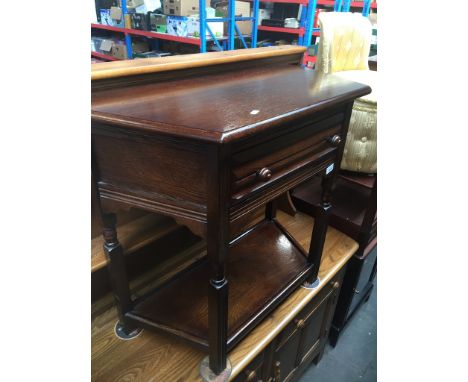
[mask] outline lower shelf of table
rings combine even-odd
[[[226,267],[228,284],[228,352],[243,338],[270,312],[304,281],[310,271],[306,262],[306,254],[302,248],[289,239],[289,235],[280,225],[273,221],[264,221],[249,231],[230,246]],[[208,348],[208,299],[207,294],[211,272],[208,259],[204,258],[192,268],[184,272],[149,295],[136,303],[134,309],[126,315],[131,321],[147,328],[158,329],[186,339],[204,348]]]

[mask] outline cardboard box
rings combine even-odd
[[[149,44],[145,41],[133,40],[132,38],[132,50],[133,54],[137,53],[141,53],[149,51]]]
[[[110,17],[112,24],[112,26],[119,27],[125,27],[125,24],[122,11],[121,8],[117,7],[111,7],[110,10]]]
[[[174,16],[188,16],[196,14],[199,14],[199,0],[164,0],[163,10],[164,14]],[[208,3],[208,7],[210,5],[208,1],[204,4]]]
[[[200,32],[199,34],[200,28],[199,15],[196,15],[196,17],[189,17],[188,24],[188,37],[200,37]],[[224,32],[224,22],[209,22],[208,25],[215,37],[222,37]],[[206,36],[211,38],[211,35],[207,29],[206,32]]]
[[[188,17],[184,16],[167,16],[166,20],[167,22],[167,33],[173,35],[183,37],[199,37],[200,24],[198,15]],[[208,24],[211,30],[216,37],[222,37],[223,33],[223,22],[210,22]],[[211,37],[211,36],[207,29],[206,34],[207,37]]]
[[[188,17],[184,16],[168,16],[166,17],[167,27],[167,33],[171,35],[182,37],[188,37]]]
[[[153,31],[161,33],[166,33],[167,31],[167,24],[166,15],[157,14],[150,11],[149,16],[149,27],[151,31]]]
[[[110,9],[100,9],[100,23],[104,25],[108,25],[112,26],[113,24],[110,14]]]
[[[235,16],[242,17],[250,17],[251,15],[250,3],[242,1],[235,1]],[[237,21],[236,24],[243,35],[248,34],[249,36],[252,32],[253,21]],[[219,17],[224,17],[222,18],[228,17],[228,2],[217,3],[216,10],[216,16]],[[228,29],[228,23],[224,23],[224,32],[223,30],[224,36],[228,34],[227,27]]]
[[[125,43],[119,44],[114,43],[112,50],[111,55],[117,58],[124,60],[128,58],[127,55],[127,49]]]
[[[111,7],[110,10],[110,15],[111,19],[120,22],[122,19],[122,9],[118,7]]]
[[[110,39],[102,39],[99,48],[99,52],[105,54],[111,55],[112,49],[114,45],[114,41]]]
[[[251,10],[250,6],[251,4],[250,2],[236,1],[235,2],[235,15],[237,16],[246,17],[250,17],[251,15]],[[236,24],[243,35],[250,35],[252,32],[253,22],[251,21],[238,21],[240,22],[236,22]]]
[[[114,42],[114,45],[111,54],[115,57],[122,59],[127,59],[127,51],[126,44],[122,41],[118,41],[120,42]],[[134,58],[136,54],[137,55],[142,54],[148,51],[149,49],[149,44],[143,41],[132,41],[132,54]]]

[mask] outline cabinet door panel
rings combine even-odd
[[[306,322],[305,327],[303,331],[303,342],[301,354],[301,360],[303,360],[318,348],[322,333],[322,329],[324,320],[327,320],[325,316],[327,311],[328,299],[327,299],[309,316]]]
[[[264,376],[265,382],[290,382],[295,381],[313,359],[320,355],[325,345],[332,317],[334,312],[344,273],[344,268],[324,286],[317,294],[295,317],[283,330],[277,337],[275,342],[271,345],[274,352],[270,353],[271,360],[268,360],[265,364]]]
[[[275,358],[273,366],[273,374],[275,382],[286,382],[293,373],[298,363],[298,350],[300,342],[300,331],[298,331],[293,335],[292,335],[286,343],[276,351]]]
[[[261,382],[262,380],[261,376],[263,363],[264,359],[264,353],[262,352],[250,363],[247,366],[232,382]]]

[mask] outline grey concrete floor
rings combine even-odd
[[[327,344],[324,355],[318,365],[311,364],[298,382],[377,382],[377,376],[377,280],[374,280],[374,287],[369,300],[358,308],[345,329],[341,335],[335,348]]]

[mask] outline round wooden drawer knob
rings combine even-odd
[[[258,170],[258,178],[262,181],[267,181],[271,178],[272,174],[270,169],[266,168],[262,168],[259,172]]]
[[[340,285],[340,284],[337,280],[335,283],[334,281],[332,288],[335,290],[339,289]]]
[[[336,147],[340,145],[341,141],[342,141],[340,136],[339,135],[335,135],[332,137],[328,138],[328,141],[331,146]]]
[[[305,321],[302,319],[298,320],[295,320],[296,326],[299,330],[300,329],[304,328],[305,324]]]

